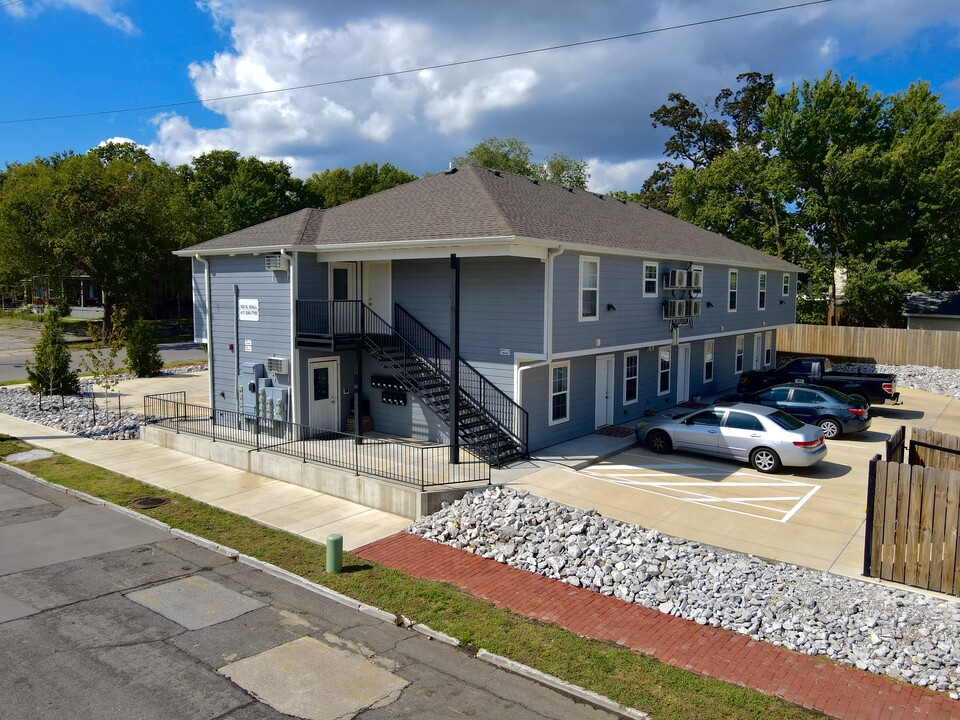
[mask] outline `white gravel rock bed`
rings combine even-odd
[[[901,366],[866,363],[838,363],[833,365],[834,370],[845,372],[887,373],[896,375],[898,388],[908,388],[917,389],[954,398],[960,399],[960,370],[934,367],[911,365]]]
[[[121,405],[122,412],[117,412],[116,396],[112,396],[109,401],[111,409],[105,410],[103,392],[95,387],[90,379],[80,379],[80,395],[64,396],[44,396],[41,401],[24,387],[0,387],[0,413],[55,428],[78,436],[99,440],[139,439],[139,429],[145,417],[133,407],[125,408]],[[164,375],[205,370],[207,366],[186,366],[162,372]],[[95,412],[92,405],[95,388],[97,406]],[[122,379],[133,379],[135,375],[127,374]]]
[[[720,627],[808,654],[821,654],[858,668],[960,696],[960,604],[910,592],[724,550],[610,519],[591,510],[581,511],[506,486],[473,493],[408,527],[408,532],[519,568],[707,625]]]

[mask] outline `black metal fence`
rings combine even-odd
[[[236,444],[262,451],[272,452],[301,460],[336,467],[361,474],[384,478],[423,488],[442,485],[490,481],[490,465],[462,450],[459,464],[449,464],[450,446],[427,445],[371,438],[312,427],[298,423],[267,420],[256,416],[187,403],[183,392],[144,396],[145,422],[167,428],[177,432]]]

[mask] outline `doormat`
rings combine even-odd
[[[625,427],[617,426],[606,426],[596,430],[595,432],[602,435],[614,437],[626,437],[634,434],[634,430]]]

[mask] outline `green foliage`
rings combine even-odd
[[[467,151],[465,155],[452,158],[453,165],[472,164],[487,168],[508,172],[585,190],[590,177],[585,160],[574,160],[562,153],[554,153],[541,163],[537,163],[532,160],[532,151],[524,141],[512,137],[504,139],[491,137],[482,141]]]
[[[163,367],[163,362],[152,326],[148,321],[140,319],[131,324],[126,334],[126,341],[127,367],[139,377],[157,376]]]
[[[34,362],[25,361],[30,393],[45,395],[60,395],[75,394],[78,390],[78,374],[70,369],[71,359],[67,345],[63,337],[60,317],[55,309],[50,309],[46,315],[38,342],[34,349]]]
[[[125,337],[125,331],[123,327],[122,318],[118,318],[111,330],[104,337],[104,330],[99,324],[93,323],[88,324],[88,335],[94,339],[94,345],[89,348],[81,359],[81,368],[93,377],[94,384],[101,387],[106,395],[118,384],[125,369],[123,363],[119,362],[119,354],[124,345]]]
[[[354,166],[352,171],[345,168],[327,169],[320,173],[314,173],[304,182],[308,192],[317,199],[320,207],[329,208],[416,180],[417,176],[399,169],[388,163],[381,165],[369,162]]]

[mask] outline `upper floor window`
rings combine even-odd
[[[764,310],[766,306],[767,284],[767,275],[766,271],[760,271],[758,277],[758,310]]]
[[[623,401],[625,405],[637,402],[638,398],[638,366],[639,354],[636,350],[624,354],[624,397]]]
[[[790,276],[788,273],[784,273],[782,277],[782,295],[785,297],[789,296],[790,292]]]
[[[580,320],[598,320],[599,267],[599,258],[594,257],[580,256]]]
[[[658,293],[658,263],[646,261],[643,264],[643,297],[656,297]]]
[[[738,269],[730,269],[728,276],[728,312],[735,312],[737,309],[738,281]]]

